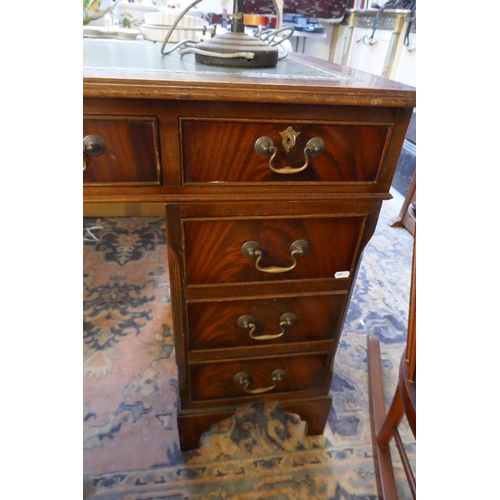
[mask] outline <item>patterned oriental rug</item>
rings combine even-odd
[[[275,403],[244,405],[232,417],[219,423],[202,436],[199,449],[181,453],[178,446],[176,422],[177,398],[177,379],[170,304],[170,292],[165,239],[165,220],[161,218],[84,218],[84,250],[83,361],[84,381],[83,422],[84,498],[104,500],[265,500],[307,499],[364,500],[377,498],[371,439],[367,385],[367,333],[375,333],[380,339],[386,406],[390,404],[396,385],[399,362],[406,338],[413,237],[405,228],[391,228],[389,223],[397,214],[393,205],[385,201],[376,232],[365,251],[336,356],[330,394],[334,401],[323,436],[305,436],[305,424],[297,415],[286,413]],[[397,452],[394,447],[392,452],[401,499],[411,498]],[[415,441],[404,420],[400,433],[415,468]]]

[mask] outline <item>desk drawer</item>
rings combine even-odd
[[[100,116],[86,115],[83,122],[84,148],[84,166],[83,179],[85,185],[124,185],[157,186],[162,184],[161,174],[158,127],[158,123],[155,117]],[[104,150],[97,155],[92,151],[92,147],[85,149],[89,137],[96,137],[100,139]]]
[[[359,247],[366,217],[359,215],[328,216],[278,218],[268,217],[239,219],[221,219],[213,218],[193,220],[184,220],[185,260],[187,285],[224,284],[309,279],[348,277],[352,271],[359,252]]]
[[[278,297],[269,297],[258,299],[247,299],[192,303],[188,305],[190,351],[209,349],[232,348],[254,346],[266,346],[276,344],[331,340],[338,334],[343,313],[347,298],[347,292],[334,294],[310,296]]]
[[[228,121],[183,119],[181,123],[184,183],[199,183],[310,182],[354,183],[372,183],[376,182],[390,128],[386,126],[355,124],[319,124],[309,123]],[[277,149],[275,157],[271,159],[272,153],[262,156],[256,152],[256,141],[269,138]],[[310,140],[321,139],[325,148],[316,156],[303,152]],[[267,144],[265,140],[259,144]]]
[[[193,364],[190,365],[190,372],[193,402],[198,402],[217,399],[240,398],[257,395],[272,394],[313,390],[317,390],[321,388],[327,366],[328,353],[292,356],[264,358]],[[237,377],[237,374],[246,374],[246,376]]]

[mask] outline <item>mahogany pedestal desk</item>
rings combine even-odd
[[[178,429],[181,450],[196,448],[200,437],[213,424],[232,415],[237,406],[248,402],[276,400],[284,410],[295,413],[307,422],[309,434],[322,434],[332,402],[329,396],[334,357],[362,252],[374,231],[383,200],[390,199],[389,190],[415,102],[416,89],[310,57],[292,54],[271,69],[236,69],[197,64],[192,55],[161,55],[159,45],[142,41],[132,42],[88,39],[83,41],[84,67],[83,173],[85,202],[160,202],[166,205],[167,240],[179,389]]]

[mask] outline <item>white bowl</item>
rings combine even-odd
[[[204,40],[210,37],[209,30],[206,35],[203,35],[203,28],[199,28],[195,29],[191,28],[177,28],[172,33],[169,39],[169,43],[176,43],[188,39],[196,42]],[[150,41],[159,42],[163,42],[165,39],[170,29],[170,26],[143,24],[139,28],[145,39]]]
[[[178,4],[175,8],[158,5],[158,9],[159,11],[168,13],[172,13],[177,15],[184,11],[187,5],[182,5]],[[195,6],[187,11],[187,15],[195,17],[203,17],[206,10],[200,10]]]
[[[145,14],[145,24],[157,26],[170,26],[174,24],[178,17],[179,13],[163,12],[149,12]],[[200,18],[188,15],[184,15],[175,28],[183,28],[187,29],[192,28],[202,28],[208,24],[207,22]]]
[[[135,3],[121,2],[116,5],[115,7],[120,27],[131,28],[137,28],[145,22],[145,14],[157,11],[158,7],[151,5],[144,5]]]

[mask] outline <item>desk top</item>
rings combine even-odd
[[[415,107],[415,89],[406,85],[301,54],[291,53],[274,68],[256,68],[252,69],[221,67],[197,63],[192,53],[182,56],[177,51],[162,57],[160,44],[144,41],[135,41],[83,39],[83,84],[84,96],[95,97],[130,97],[205,100],[217,95],[233,101],[255,101],[257,96],[259,102],[294,102],[308,104],[344,104]]]

